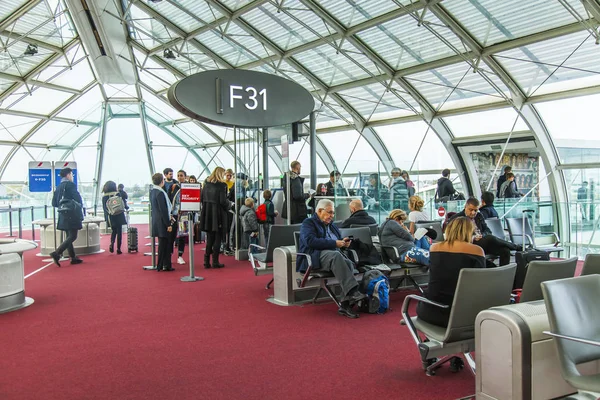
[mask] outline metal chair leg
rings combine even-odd
[[[322,287],[319,287],[317,291],[312,300],[313,305],[315,303],[316,303],[317,300],[320,293],[322,289]]]
[[[323,285],[325,290],[331,299],[335,302],[338,307],[342,306],[341,305],[339,301],[328,285],[325,282]]]
[[[270,285],[274,282],[274,278],[272,278],[268,283],[266,286],[266,289],[270,289]]]
[[[405,278],[407,278],[418,291],[419,289],[420,294],[424,294],[424,292],[422,288],[420,286],[411,275],[406,275]]]

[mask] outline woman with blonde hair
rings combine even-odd
[[[430,217],[427,213],[423,211],[424,204],[424,200],[418,196],[416,195],[410,197],[408,205],[410,212],[408,215],[408,219],[410,222],[410,232],[413,233],[415,232],[415,223],[422,221],[430,221]]]
[[[219,257],[221,241],[225,238],[227,227],[227,214],[230,207],[230,202],[227,198],[227,186],[224,181],[225,169],[217,166],[206,180],[201,195],[201,200],[202,206],[200,216],[200,230],[206,232],[206,250],[204,258],[204,268],[222,268],[225,266],[219,263]],[[210,259],[211,253],[213,257],[211,266]]]
[[[379,235],[382,246],[396,247],[400,256],[399,262],[420,264],[425,265],[429,265],[429,252],[430,244],[428,238],[424,235],[435,235],[434,231],[429,231],[423,228],[416,231],[414,238],[404,223],[407,219],[407,213],[399,208],[391,211],[387,219],[379,229]]]
[[[474,232],[474,224],[466,217],[458,217],[451,220],[445,230],[445,240],[432,246],[430,250],[429,279],[429,284],[424,294],[427,299],[451,306],[454,298],[460,270],[464,268],[486,268],[485,255],[483,249],[477,245],[471,244]],[[443,327],[447,327],[451,309],[445,309],[421,302],[417,305],[417,314],[419,318],[426,322]]]

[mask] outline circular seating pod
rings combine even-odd
[[[82,222],[83,228],[79,230],[77,239],[73,244],[77,255],[84,255],[95,254],[105,252],[100,247],[100,224],[104,222],[104,219],[100,217],[88,216]],[[55,248],[55,240],[54,236],[56,231],[56,247],[62,242],[62,231],[58,230],[55,231],[54,221],[51,219],[44,219],[42,220],[34,221],[34,224],[40,225],[40,251],[37,256],[47,257]]]
[[[0,280],[2,283],[0,286],[0,314],[20,309],[33,304],[34,300],[25,296],[24,283],[24,268],[23,253],[38,247],[36,243],[30,240],[16,239],[0,239]]]

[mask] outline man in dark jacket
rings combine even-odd
[[[445,168],[442,172],[442,177],[438,179],[437,184],[437,189],[435,198],[436,202],[443,202],[447,201],[449,196],[453,195],[455,192],[452,181],[450,179],[450,170]]]
[[[340,178],[341,175],[339,171],[333,170],[330,174],[330,180],[326,184],[326,196],[347,196],[348,194],[346,190],[343,186],[342,182]]]
[[[341,223],[340,228],[349,228],[353,225],[357,225],[366,226],[374,224],[377,224],[376,220],[371,216],[364,210],[362,201],[359,199],[355,199],[350,202],[349,207],[352,215]]]
[[[505,166],[503,170],[503,174],[499,176],[497,183],[497,190],[496,197],[498,198],[502,197],[500,195],[500,189],[502,185],[506,180],[506,177],[507,173],[512,172],[512,167],[510,166]]]
[[[466,202],[464,210],[454,215],[450,220],[460,217],[468,217],[474,224],[476,228],[473,243],[483,248],[486,254],[491,254],[499,257],[500,266],[506,265],[510,262],[511,250],[518,250],[519,248],[514,244],[498,238],[492,235],[491,231],[487,225],[483,216],[478,210],[480,203],[476,198],[470,197]]]
[[[75,253],[73,243],[77,238],[78,234],[78,230],[82,229],[83,212],[82,207],[82,199],[73,180],[73,169],[66,167],[60,171],[61,182],[54,192],[51,206],[59,208],[58,217],[57,229],[66,232],[66,238],[55,251],[50,253],[50,255],[56,265],[60,267],[60,258],[63,252],[67,250],[72,264],[79,264],[83,262]],[[66,209],[63,211],[59,210]]]
[[[498,214],[494,207],[494,193],[487,191],[482,193],[481,200],[481,206],[478,210],[485,219],[492,218],[499,218]]]
[[[290,171],[283,176],[282,183],[284,198],[282,216],[284,219],[288,219],[288,214],[287,183],[289,177],[290,189],[290,195],[291,199],[290,204],[290,224],[302,223],[307,216],[308,210],[307,211],[306,201],[310,196],[304,192],[303,186],[304,178],[300,177],[301,169],[301,164],[297,161],[293,161],[290,166]]]
[[[165,185],[165,181],[162,174],[157,173],[152,176],[153,187],[150,192],[150,197],[152,220],[152,236],[157,237],[158,241],[157,271],[170,271],[174,270],[171,263],[171,251],[169,247],[170,242],[169,238],[173,229],[171,222],[171,203],[164,189]]]
[[[321,199],[317,206],[316,213],[310,218],[305,219],[301,225],[299,248],[301,253],[308,254],[311,258],[313,270],[331,271],[339,282],[344,295],[338,313],[351,318],[357,318],[358,314],[352,311],[352,305],[367,297],[358,291],[358,283],[354,277],[354,264],[338,250],[350,247],[351,242],[349,238],[342,238],[339,229],[332,223],[334,219],[334,203],[327,199]],[[305,272],[308,266],[308,262],[304,256],[297,260],[297,272]]]

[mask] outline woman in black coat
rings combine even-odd
[[[126,198],[123,198],[122,192],[117,190],[117,184],[113,181],[107,181],[104,186],[102,191],[104,195],[102,198],[102,204],[105,218],[107,225],[111,227],[111,237],[109,249],[110,254],[114,252],[115,238],[117,242],[117,254],[122,254],[121,248],[122,242],[122,226],[127,224],[124,209],[125,211]],[[108,210],[107,205],[108,199],[113,196],[116,196],[120,198],[123,203],[123,212],[115,215],[111,215]]]
[[[227,198],[227,186],[224,182],[224,177],[225,169],[217,166],[205,182],[201,194],[201,200],[202,206],[200,216],[200,230],[206,232],[206,252],[204,258],[204,264],[205,268],[211,268],[210,259],[210,255],[213,254],[212,268],[221,268],[225,266],[219,263],[219,257],[221,240],[225,239],[227,228],[227,215],[230,208],[230,202]]]
[[[82,199],[73,180],[73,169],[66,167],[60,171],[61,182],[54,192],[51,206],[61,209],[63,205],[61,203],[62,200],[66,201],[71,200],[70,205],[72,206],[70,211],[58,212],[58,218],[57,229],[67,232],[66,238],[56,250],[50,254],[55,264],[60,267],[59,261],[63,252],[67,250],[72,264],[78,264],[82,262],[81,258],[77,258],[74,250],[73,243],[77,238],[78,234],[78,230],[82,229],[83,212],[82,207]]]

